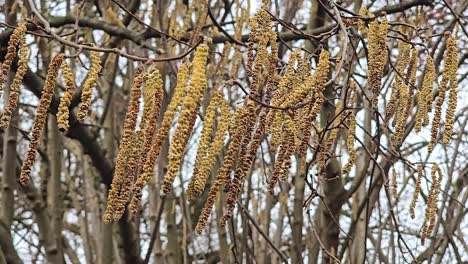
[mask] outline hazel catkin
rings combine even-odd
[[[114,219],[114,213],[119,203],[118,196],[122,184],[124,180],[124,173],[126,161],[131,148],[132,138],[136,125],[140,105],[141,87],[143,83],[143,76],[144,70],[141,64],[136,70],[130,93],[130,101],[124,123],[121,141],[115,163],[114,175],[112,181],[111,188],[108,195],[108,202],[106,210],[103,217],[104,223],[111,223]]]
[[[417,170],[418,176],[416,181],[415,188],[410,205],[409,211],[410,215],[410,216],[413,220],[415,217],[415,209],[417,201],[421,187],[421,184],[423,173],[424,168],[423,167],[420,163],[417,168]]]
[[[415,127],[416,132],[420,132],[422,127],[427,125],[428,113],[431,107],[433,97],[432,90],[434,84],[435,78],[435,68],[433,60],[431,56],[428,56],[426,62],[426,67],[422,83],[422,87],[420,91],[417,96],[418,109],[416,114]]]
[[[22,23],[13,31],[8,42],[7,51],[5,58],[3,62],[0,66],[0,97],[2,96],[3,90],[3,86],[5,82],[11,66],[16,55],[16,48],[21,42],[25,35],[27,28],[25,23]]]
[[[76,88],[72,71],[66,61],[64,61],[61,66],[62,73],[64,78],[65,82],[66,89],[60,100],[57,115],[57,121],[58,127],[61,132],[66,132],[69,127],[69,108],[71,101],[73,95]]]
[[[0,128],[6,129],[9,125],[11,118],[12,114],[17,107],[19,97],[20,93],[20,89],[21,83],[25,74],[27,70],[27,65],[29,57],[29,50],[26,43],[25,35],[23,34],[20,40],[19,49],[19,56],[18,67],[13,80],[10,86],[10,90],[9,94],[8,103],[4,111],[2,116],[1,114],[0,124]]]
[[[450,64],[447,65],[447,69],[444,69],[444,72],[447,71],[449,82],[449,93],[448,106],[446,110],[445,130],[443,136],[443,143],[446,144],[450,143],[453,127],[455,120],[455,112],[457,108],[457,96],[458,82],[456,74],[458,61],[457,60],[457,53],[456,40],[450,35],[447,41],[447,53],[446,57],[450,59]]]
[[[90,107],[91,103],[91,99],[93,91],[93,87],[95,86],[98,79],[101,68],[101,60],[98,52],[94,51],[90,51],[90,67],[87,79],[85,80],[81,96],[81,102],[79,106],[79,110],[77,115],[79,122],[84,122]]]
[[[173,119],[177,112],[177,108],[181,105],[183,99],[187,91],[189,68],[188,64],[182,64],[179,69],[177,75],[177,81],[172,98],[164,115],[161,126],[157,132],[156,136],[153,140],[149,133],[145,138],[145,144],[143,156],[141,164],[140,174],[133,187],[133,196],[131,201],[130,208],[132,214],[136,214],[142,195],[142,190],[144,186],[151,178],[154,172],[154,165],[159,155],[162,144],[166,139],[172,124]],[[156,128],[157,117],[153,117],[150,123],[153,128],[154,129],[148,130],[148,133]],[[162,91],[162,81],[161,81],[159,90]],[[153,116],[155,113],[153,110]]]
[[[30,181],[30,176],[33,165],[36,159],[41,136],[46,122],[47,112],[53,96],[56,83],[56,77],[58,73],[59,68],[62,63],[64,59],[64,55],[61,53],[55,55],[50,63],[46,78],[37,110],[36,115],[32,129],[30,139],[29,149],[23,162],[19,181],[25,187]]]
[[[193,72],[190,87],[190,91],[184,99],[182,110],[179,117],[177,126],[169,150],[169,162],[166,175],[164,177],[162,189],[162,195],[167,195],[172,189],[172,184],[180,170],[180,165],[183,156],[183,152],[192,132],[200,105],[200,101],[207,84],[206,75],[206,64],[208,52],[208,47],[203,44],[198,47],[195,53],[193,63]]]

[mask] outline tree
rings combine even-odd
[[[466,228],[467,175],[466,156],[468,109],[463,103],[466,99],[467,40],[466,13],[468,2],[413,0],[396,3],[384,1],[361,2],[309,1],[120,1],[6,1],[3,6],[0,58],[0,90],[4,99],[0,121],[2,141],[0,240],[0,263],[190,263],[194,262],[225,263],[348,263],[381,262],[442,263],[467,261]]]

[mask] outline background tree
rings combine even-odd
[[[281,263],[404,263],[462,263],[468,261],[466,210],[467,195],[467,112],[467,1],[299,1],[152,1],[136,0],[62,1],[6,0],[2,6],[0,41],[0,93],[3,98],[1,121],[0,263]]]

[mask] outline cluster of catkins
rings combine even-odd
[[[66,89],[60,101],[57,116],[58,126],[61,131],[66,132],[69,126],[68,122],[69,118],[69,108],[75,88],[74,78],[71,70],[65,59],[65,55],[61,53],[54,56],[48,68],[48,70],[37,109],[36,114],[31,132],[29,147],[25,158],[23,162],[19,180],[22,185],[28,184],[30,180],[30,176],[33,165],[36,159],[42,133],[46,122],[47,112],[53,97],[56,84],[56,78],[61,67],[65,83]],[[0,127],[4,129],[9,126],[12,114],[17,107],[20,93],[20,86],[27,69],[27,65],[29,54],[29,50],[26,41],[26,24],[22,22],[13,32],[8,43],[7,52],[5,59],[0,68],[0,94],[2,93],[5,80],[7,75],[16,56],[17,46],[19,46],[17,69],[13,80],[9,88],[10,88],[8,101],[0,119]],[[95,52],[91,52],[92,61],[91,62],[91,69],[87,80],[88,86],[91,88],[95,85],[100,69],[99,53]]]

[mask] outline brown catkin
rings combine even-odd
[[[5,82],[11,66],[16,55],[16,48],[21,42],[25,35],[27,28],[26,29],[26,24],[22,23],[13,31],[8,42],[7,51],[5,58],[3,62],[0,66],[0,97],[2,96],[3,90],[3,86]]]
[[[417,67],[418,69],[419,54],[418,50],[414,49],[412,49],[410,62],[408,66],[408,70],[406,79],[409,81],[407,81],[408,89],[408,98],[405,112],[409,114],[410,114],[412,107],[413,109],[414,94],[414,90],[416,79]]]
[[[76,88],[72,71],[69,65],[64,61],[61,66],[62,74],[65,81],[66,90],[62,96],[58,109],[57,115],[57,119],[58,127],[61,132],[66,132],[69,127],[69,108],[74,92]]]
[[[81,102],[79,106],[79,110],[77,115],[79,122],[84,122],[90,107],[91,103],[91,99],[93,91],[93,87],[95,86],[98,79],[101,68],[101,60],[98,52],[94,51],[90,51],[90,67],[87,79],[85,80],[81,96]]]
[[[26,43],[26,41],[24,33],[20,40],[19,56],[18,67],[13,80],[10,86],[10,91],[7,105],[0,120],[0,128],[6,129],[9,125],[11,118],[12,114],[17,107],[19,97],[20,93],[20,87],[24,76],[27,70],[27,65],[29,57],[29,50]]]
[[[447,42],[447,57],[450,57],[450,63],[447,69],[443,70],[448,72],[447,73],[449,81],[449,95],[448,106],[446,112],[445,128],[443,136],[443,144],[449,144],[451,140],[451,137],[455,120],[455,113],[457,106],[457,96],[458,82],[456,74],[458,62],[457,59],[457,53],[456,40],[450,35]]]
[[[328,158],[329,154],[333,150],[332,147],[336,139],[338,132],[340,123],[341,123],[343,116],[342,117],[343,111],[343,105],[342,101],[338,101],[336,105],[335,116],[332,126],[328,134],[328,136],[324,143],[317,148],[318,153],[317,156],[317,169],[320,175],[324,172]]]
[[[220,220],[220,224],[224,226],[228,220],[232,217],[237,200],[239,196],[246,174],[250,168],[253,158],[252,151],[248,151],[247,147],[251,141],[252,132],[255,124],[255,107],[254,103],[250,99],[246,103],[247,111],[248,115],[245,121],[240,125],[244,127],[245,133],[241,143],[241,147],[240,152],[238,158],[238,164],[233,177],[230,184],[230,187],[226,203],[227,204],[225,212],[223,216]]]
[[[182,64],[179,69],[177,76],[177,82],[172,99],[171,100],[164,115],[162,123],[153,141],[151,131],[155,132],[157,121],[156,111],[153,111],[153,117],[150,122],[151,129],[147,129],[147,134],[145,137],[145,145],[141,163],[140,175],[134,184],[133,191],[133,195],[130,206],[131,213],[134,215],[137,211],[141,200],[143,186],[152,178],[154,171],[154,165],[159,155],[162,144],[166,139],[177,111],[177,109],[180,105],[186,93],[188,81],[189,67],[187,64]],[[160,86],[161,95],[160,100],[162,100],[162,80]],[[157,113],[159,112],[159,104]]]
[[[437,142],[438,138],[439,127],[442,113],[442,106],[445,100],[447,88],[449,82],[454,75],[456,75],[457,64],[456,43],[454,39],[450,35],[447,41],[447,43],[445,54],[444,69],[438,91],[439,93],[435,101],[434,114],[432,122],[431,139],[428,146],[428,151],[431,153],[434,147]],[[449,118],[449,122],[451,122],[450,117]]]
[[[417,201],[421,187],[421,183],[424,169],[422,165],[420,163],[417,168],[418,177],[416,181],[415,188],[412,198],[412,201],[411,201],[409,210],[410,216],[413,220],[415,217],[415,209]]]
[[[431,107],[433,98],[432,89],[434,84],[435,78],[435,68],[433,60],[431,56],[427,56],[426,67],[422,83],[422,87],[420,91],[417,96],[418,110],[416,114],[415,127],[416,132],[420,132],[423,126],[426,126],[428,121],[428,113]]]
[[[116,209],[119,204],[118,197],[124,178],[125,165],[132,147],[132,136],[135,129],[140,106],[141,88],[143,83],[144,69],[141,64],[136,70],[130,93],[130,101],[124,123],[121,141],[115,163],[114,175],[112,180],[111,189],[108,195],[108,202],[106,210],[103,217],[104,223],[110,223],[114,220],[114,214]]]
[[[56,78],[59,69],[64,59],[64,55],[62,53],[55,55],[50,64],[49,67],[39,103],[37,110],[36,115],[32,129],[30,140],[29,148],[25,158],[23,162],[19,181],[25,187],[30,181],[30,176],[33,165],[36,159],[41,136],[46,122],[47,112],[50,104],[52,100],[53,95],[56,84]]]
[[[206,75],[206,64],[208,52],[208,47],[203,44],[198,47],[195,53],[193,63],[193,72],[190,85],[190,90],[184,100],[181,113],[179,117],[178,122],[169,150],[169,162],[167,172],[164,177],[162,189],[162,195],[167,195],[172,189],[172,185],[175,178],[179,173],[184,150],[192,132],[196,119],[200,105],[200,102],[207,84]]]

